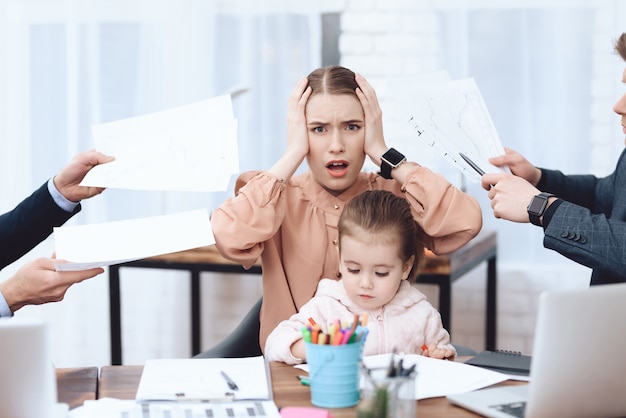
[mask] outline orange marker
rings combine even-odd
[[[421,347],[423,351],[427,351],[428,350],[428,346],[425,344],[424,343]]]
[[[368,317],[368,313],[366,312],[361,315],[361,324],[362,326],[366,326],[367,325]]]

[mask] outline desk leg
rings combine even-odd
[[[109,289],[110,311],[110,327],[111,361],[111,365],[122,365],[122,353],[121,330],[121,312],[120,291],[119,270],[119,266],[109,266]]]
[[[191,300],[191,335],[192,356],[199,354],[201,349],[201,318],[200,295],[200,272],[197,270],[191,270],[191,279],[190,286],[191,292],[190,296]]]
[[[451,326],[451,280],[447,279],[449,280],[444,280],[439,283],[439,305],[438,309],[440,313],[442,320],[442,324],[445,329],[452,335]]]
[[[486,330],[486,350],[496,350],[496,336],[497,324],[496,320],[497,310],[497,282],[496,261],[496,257],[495,255],[488,260],[487,271],[487,293]]]

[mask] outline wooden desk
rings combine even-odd
[[[296,376],[303,372],[283,363],[270,363],[270,368],[274,401],[278,407],[293,406],[312,406],[310,399],[310,388],[300,384]],[[99,383],[98,398],[111,397],[121,399],[134,399],[144,366],[106,366],[101,368],[101,375]],[[479,416],[467,410],[453,405],[444,397],[439,397],[417,401],[417,414],[420,418],[437,417],[465,418]],[[334,418],[355,418],[355,407],[338,409],[329,409]],[[507,381],[500,385],[511,385],[520,384],[525,382]]]
[[[58,402],[68,404],[70,409],[80,406],[87,400],[93,400],[97,399],[98,371],[98,367],[85,367],[81,368],[60,368],[56,369],[57,386],[58,398]]]
[[[261,265],[257,264],[247,271],[238,264],[223,258],[214,246],[209,246],[125,263],[109,267],[110,328],[111,348],[111,365],[122,365],[120,268],[149,268],[183,270],[190,272],[191,289],[190,294],[191,336],[192,356],[201,352],[200,272],[209,272],[248,274],[261,274]],[[497,256],[497,237],[495,231],[482,231],[479,235],[462,248],[448,255],[440,256],[427,252],[426,264],[417,282],[439,285],[439,298],[438,309],[441,314],[444,328],[451,330],[452,283],[482,263],[487,261],[487,273],[485,290],[486,296],[486,316],[485,349],[496,350],[497,274],[496,266]]]

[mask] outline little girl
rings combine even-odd
[[[454,358],[456,354],[448,333],[443,327],[439,313],[419,290],[411,285],[424,261],[424,245],[416,238],[423,235],[413,217],[408,202],[388,191],[380,190],[371,190],[358,195],[347,203],[338,223],[339,242],[338,247],[341,280],[322,279],[313,298],[301,307],[300,311],[280,323],[268,336],[264,352],[267,361],[280,361],[290,364],[306,362],[306,353],[301,329],[309,324],[310,317],[327,333],[329,323],[337,319],[350,324],[355,315],[367,315],[369,319],[367,326],[369,330],[364,347],[364,355],[389,353],[394,351],[438,358]]]

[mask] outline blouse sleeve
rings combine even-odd
[[[480,206],[476,199],[453,186],[441,175],[433,172],[425,167],[417,166],[402,186],[407,199],[411,205],[414,217],[427,235],[425,245],[436,254],[444,254],[449,253],[461,247],[477,235],[482,227],[482,214]]]
[[[240,263],[246,268],[250,268],[260,256],[264,247],[264,242],[274,236],[282,224],[287,203],[280,197],[284,194],[285,187],[282,181],[265,172],[248,172],[243,174],[238,178],[235,190],[236,197],[228,199],[213,212],[211,218],[211,224],[218,249],[224,257]]]

